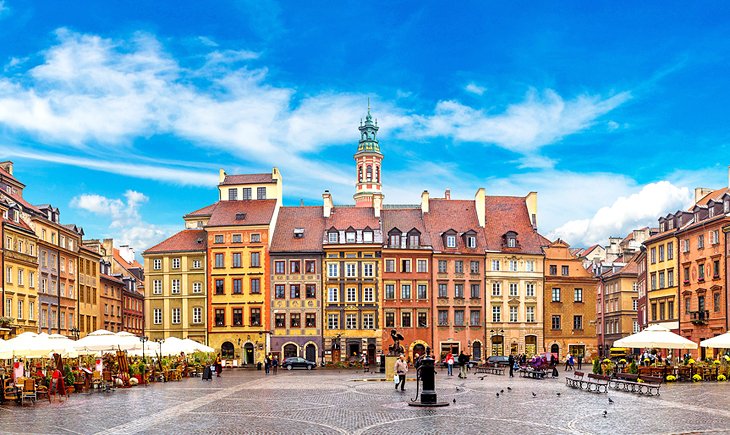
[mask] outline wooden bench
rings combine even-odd
[[[652,396],[660,394],[659,391],[663,379],[661,377],[645,376],[634,375],[625,373],[617,374],[617,377],[609,381],[609,386],[615,390],[641,394]],[[643,382],[639,382],[640,379]]]
[[[504,375],[505,371],[505,369],[501,367],[495,366],[481,366],[476,368],[476,374],[485,374]]]
[[[519,370],[520,377],[526,377],[534,379],[544,379],[548,375],[548,371],[529,368],[523,368]]]
[[[566,376],[566,386],[573,388],[578,388],[590,392],[607,393],[610,378],[608,376],[604,376],[591,373],[587,374],[577,371],[571,376]]]

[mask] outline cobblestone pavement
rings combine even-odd
[[[472,374],[467,380],[437,375],[438,400],[450,402],[450,406],[436,409],[412,408],[405,403],[415,396],[415,382],[408,381],[405,393],[395,391],[392,382],[380,382],[377,375],[344,370],[280,371],[278,375],[265,376],[258,371],[236,370],[225,372],[222,377],[203,382],[199,378],[103,393],[76,394],[64,403],[41,401],[34,405],[3,404],[0,408],[0,433],[99,433],[116,434],[139,433],[337,433],[360,434],[393,433],[485,433],[578,434],[613,433],[652,434],[696,433],[730,433],[729,383],[672,384],[662,386],[661,397],[643,397],[621,392],[598,394],[568,389],[562,379],[537,380],[488,375],[483,379]]]

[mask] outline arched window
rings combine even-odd
[[[298,355],[298,348],[295,344],[289,343],[290,344],[286,344],[283,348],[283,352],[284,358],[293,357],[297,357]]]
[[[552,355],[553,353],[559,360],[560,356],[559,349],[559,345],[557,344],[553,344],[552,343],[550,351]]]
[[[363,170],[362,166],[359,166],[358,169],[358,181],[362,182],[363,180]]]
[[[372,165],[368,165],[366,169],[366,180],[368,181],[372,181],[373,177]]]
[[[234,346],[231,342],[227,341],[222,344],[221,349],[221,357],[225,359],[232,358],[234,357]]]
[[[376,166],[376,177],[375,179],[376,183],[380,183],[380,170],[379,166]]]
[[[480,342],[479,341],[475,341],[472,346],[472,359],[477,360],[481,360],[482,358],[482,347]]]

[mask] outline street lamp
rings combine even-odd
[[[145,343],[150,339],[146,336],[142,336],[141,335],[140,340],[142,343],[142,380],[143,384],[147,385],[146,380],[146,373],[145,348]]]
[[[75,328],[71,328],[70,331],[69,331],[74,339],[74,340],[78,340],[80,335],[80,331],[79,329],[74,327]]]
[[[165,340],[161,338],[159,338],[155,340],[159,345],[160,351],[159,349],[158,362],[161,374],[163,371],[162,362],[161,363],[162,357],[162,345]],[[166,380],[163,373],[163,378],[166,383]]]

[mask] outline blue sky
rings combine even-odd
[[[368,96],[379,124],[386,203],[417,203],[424,188],[439,197],[449,187],[453,197],[471,198],[479,186],[491,194],[524,195],[533,190],[539,193],[539,227],[550,238],[561,236],[575,246],[588,245],[656,221],[656,217],[689,204],[696,186],[721,187],[728,185],[728,137],[726,108],[730,99],[730,21],[726,2],[559,3],[526,4],[415,2],[275,2],[271,1],[169,2],[38,2],[0,0],[0,158],[14,160],[16,175],[27,184],[26,197],[34,203],[50,203],[62,209],[62,221],[82,224],[88,237],[114,237],[143,249],[183,226],[180,215],[215,201],[218,167],[229,173],[283,171],[286,204],[320,204],[322,190],[331,190],[337,203],[352,203],[357,127],[366,110]]]

